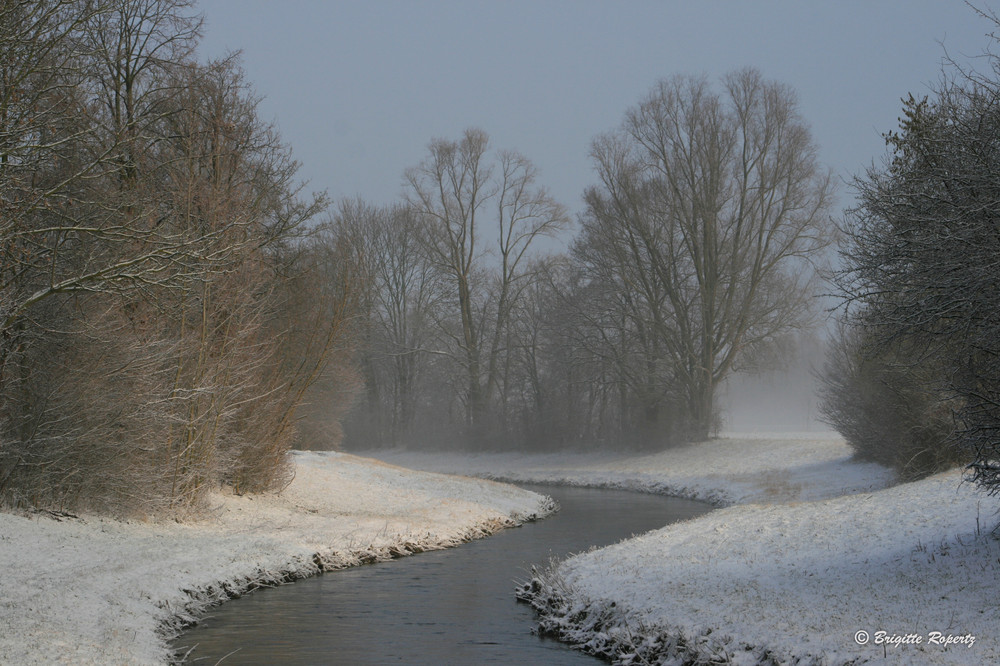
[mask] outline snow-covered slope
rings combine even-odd
[[[1000,542],[983,532],[995,521],[995,502],[984,500],[954,472],[881,491],[822,501],[780,505],[748,505],[731,507],[571,559],[539,577],[523,593],[542,613],[542,628],[596,651],[608,651],[627,664],[631,655],[640,655],[649,663],[712,658],[715,663],[847,663],[869,659],[892,664],[938,663],[959,664],[1000,663],[997,635],[1000,613],[996,600],[1000,584]],[[949,637],[963,642],[941,645]]]
[[[897,664],[1000,664],[1000,604],[1000,543],[989,533],[997,522],[997,500],[982,496],[955,471],[918,482],[890,487],[894,475],[878,465],[853,463],[848,446],[835,436],[783,435],[736,435],[651,455],[481,455],[470,458],[398,452],[378,454],[381,458],[417,467],[508,479],[619,487],[689,496],[734,506],[569,559],[537,575],[519,594],[539,609],[541,629],[620,663],[838,664],[871,662]]]
[[[782,502],[820,499],[884,488],[894,481],[894,473],[878,464],[853,462],[851,448],[834,433],[775,433],[771,434],[734,434],[705,442],[646,455],[601,452],[580,454],[564,453],[530,454],[507,453],[475,455],[397,451],[371,452],[374,457],[410,468],[479,476],[501,480],[622,488],[680,496],[726,505],[750,502]]]
[[[196,522],[125,523],[92,517],[72,518],[0,514],[0,664],[129,664],[164,663],[169,657],[166,640],[205,607],[263,585],[272,585],[331,569],[454,545],[551,511],[551,502],[539,495],[492,482],[404,470],[374,461],[341,454],[297,453],[295,481],[280,495],[248,496],[216,495],[212,514]]]

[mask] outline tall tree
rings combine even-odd
[[[660,81],[638,105],[628,111],[620,129],[595,140],[591,151],[601,183],[589,189],[576,256],[591,278],[615,290],[625,330],[641,350],[640,376],[632,388],[644,386],[645,418],[655,420],[670,399],[669,385],[678,388],[691,437],[706,437],[713,422],[715,388],[749,353],[806,321],[809,309],[811,262],[828,243],[827,212],[831,194],[831,176],[818,165],[815,146],[790,88],[764,79],[757,70],[747,69],[726,75],[718,92],[706,79],[680,76]]]
[[[359,307],[365,319],[362,329],[363,348],[359,359],[365,382],[367,400],[352,420],[358,435],[364,437],[369,445],[381,442],[398,444],[418,427],[418,405],[427,393],[426,380],[434,353],[440,349],[440,334],[434,318],[444,318],[447,304],[442,276],[427,259],[420,241],[418,221],[409,206],[374,207],[361,201],[341,202],[330,229],[323,234],[325,245],[332,247],[339,243],[347,247],[363,286]]]
[[[423,242],[430,259],[450,280],[459,313],[458,328],[445,324],[459,351],[457,357],[463,369],[466,423],[475,430],[481,429],[500,377],[505,334],[511,315],[512,304],[532,274],[526,270],[530,251],[539,237],[556,233],[566,222],[565,210],[537,182],[537,171],[526,157],[511,151],[489,152],[489,136],[480,129],[468,129],[459,141],[438,139],[431,142],[426,160],[406,173],[408,200],[423,226]]]
[[[302,197],[294,162],[272,126],[261,121],[236,57],[200,66],[191,59],[200,22],[183,0],[112,0],[104,2],[46,0],[38,3],[3,3],[0,12],[0,180],[0,501],[17,504],[86,507],[124,513],[190,507],[212,487],[225,482],[240,492],[279,487],[289,476],[287,451],[295,436],[295,413],[311,386],[348,364],[354,285],[350,271],[334,271],[303,243],[301,228],[326,206],[324,196]]]

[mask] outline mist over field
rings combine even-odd
[[[805,432],[814,433],[831,431],[832,427],[822,420],[817,393],[820,381],[815,374],[822,369],[825,358],[822,344],[812,341],[807,347],[794,350],[795,354],[786,360],[788,366],[758,373],[740,373],[732,375],[720,390],[721,432]]]

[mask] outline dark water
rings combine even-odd
[[[709,511],[709,505],[681,499],[621,491],[519,484],[557,499],[562,510],[548,518],[452,549],[420,554],[394,561],[340,571],[257,592],[214,609],[206,619],[177,639],[173,647],[183,650],[195,644],[189,663],[207,664],[271,664],[568,664],[601,663],[556,641],[532,635],[533,609],[514,599],[515,580],[525,580],[532,565],[546,565],[549,559],[607,544]]]

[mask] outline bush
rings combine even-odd
[[[951,401],[955,420],[954,439],[967,454],[968,478],[991,495],[1000,494],[1000,313],[1000,234],[996,233],[1000,210],[1000,57],[988,51],[980,61],[987,68],[976,71],[949,65],[927,99],[906,98],[898,131],[885,135],[890,151],[882,165],[869,168],[864,176],[855,179],[858,205],[845,214],[841,252],[844,267],[836,279],[839,291],[850,303],[864,306],[863,323],[883,348],[902,339],[927,346],[935,355],[932,367],[942,368],[933,384]],[[885,359],[890,366],[900,360],[914,364],[912,350],[905,345]],[[998,27],[1000,18],[990,12],[980,14]],[[926,425],[919,417],[914,423]]]
[[[859,459],[880,463],[895,469],[902,480],[913,480],[967,462],[962,450],[955,442],[954,399],[943,398],[939,388],[944,378],[944,370],[923,348],[911,341],[898,341],[874,348],[864,327],[842,324],[828,346],[827,358],[820,376],[820,410],[825,421],[843,435]]]

